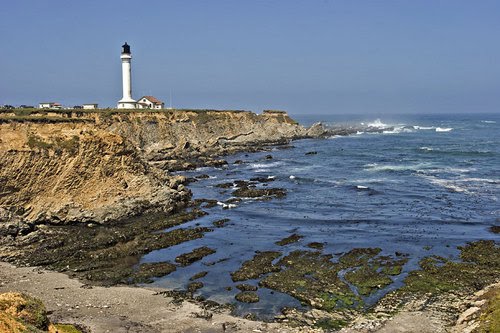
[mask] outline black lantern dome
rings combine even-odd
[[[126,42],[124,43],[126,44],[122,45],[122,52],[120,53],[124,54],[128,54],[132,53],[130,51],[130,47]]]

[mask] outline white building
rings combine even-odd
[[[43,102],[39,103],[39,108],[52,109],[62,109],[62,105],[60,103],[52,102]]]
[[[98,109],[98,104],[96,103],[91,103],[87,104],[82,104],[83,109]]]
[[[137,105],[138,108],[160,109],[164,109],[164,103],[153,96],[144,96],[138,100]]]

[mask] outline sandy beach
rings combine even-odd
[[[27,293],[42,300],[47,308],[51,321],[76,324],[87,329],[91,332],[111,332],[115,333],[128,332],[146,333],[161,332],[241,332],[304,332],[304,330],[297,330],[285,328],[278,324],[270,324],[251,321],[231,316],[225,311],[216,311],[206,310],[198,305],[185,301],[180,304],[174,304],[172,298],[157,294],[158,290],[123,286],[107,287],[90,287],[61,273],[52,272],[37,268],[27,267],[17,268],[3,261],[0,265],[0,292],[14,291]]]
[[[324,332],[320,329],[304,327],[289,327],[282,323],[267,323],[234,317],[226,310],[205,309],[202,305],[187,301],[177,302],[171,297],[164,297],[158,289],[123,286],[103,287],[86,285],[61,273],[53,272],[35,267],[16,267],[8,263],[0,262],[0,293],[13,291],[27,293],[42,300],[48,311],[51,322],[75,324],[89,332],[144,333],[162,332],[169,333],[264,332],[275,333]],[[462,315],[460,325],[453,327],[446,327],[446,323],[440,313],[434,310],[415,309],[411,311],[401,311],[393,317],[383,320],[366,317],[361,317],[349,328],[344,328],[340,332],[349,333],[380,332],[378,333],[405,332],[433,333],[440,332],[461,332],[472,324],[467,317],[475,314],[469,310]]]

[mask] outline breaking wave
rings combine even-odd
[[[453,128],[446,128],[438,127],[434,130],[437,132],[448,132],[453,130]]]
[[[365,125],[369,127],[380,128],[386,128],[391,126],[380,121],[380,119],[376,119],[376,120]],[[360,123],[363,125],[364,125],[364,123]]]
[[[429,163],[423,163],[403,165],[382,165],[375,163],[371,163],[364,166],[366,171],[379,172],[387,172],[410,171],[416,171],[423,170],[429,168],[433,166],[433,164]]]

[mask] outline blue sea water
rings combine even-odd
[[[235,301],[233,296],[238,292],[230,276],[241,264],[255,255],[255,251],[276,250],[286,253],[297,249],[310,250],[306,245],[311,242],[326,243],[323,252],[337,256],[356,247],[381,247],[382,254],[393,255],[396,251],[408,254],[409,260],[400,276],[396,277],[393,284],[366,299],[369,305],[391,290],[400,287],[407,272],[418,268],[418,261],[425,256],[438,255],[458,260],[458,247],[479,239],[500,240],[499,236],[490,231],[491,226],[500,224],[500,115],[473,115],[434,115],[384,118],[339,116],[304,116],[295,118],[307,126],[318,120],[335,127],[342,123],[370,125],[388,129],[380,133],[360,133],[350,136],[299,140],[292,142],[293,148],[287,149],[274,148],[271,152],[243,153],[227,157],[228,166],[223,168],[204,168],[184,173],[190,177],[207,173],[210,177],[188,185],[195,198],[217,199],[221,203],[231,198],[233,189],[221,189],[214,185],[237,180],[248,180],[253,177],[271,177],[275,179],[266,186],[287,189],[286,198],[267,201],[246,199],[227,210],[221,205],[205,210],[210,214],[177,228],[199,225],[212,227],[212,221],[229,217],[230,223],[222,228],[215,228],[203,238],[149,253],[143,257],[141,262],[173,261],[176,256],[201,246],[213,247],[217,252],[154,282],[157,287],[185,288],[191,276],[201,271],[210,272],[201,280],[205,285],[197,293],[215,301],[235,303],[240,314],[251,312],[265,317],[274,315],[284,306],[300,306],[299,302],[289,296],[259,287],[260,302],[246,306]],[[305,237],[298,242],[282,247],[274,243],[294,232]],[[237,160],[242,160],[243,164],[233,164]],[[270,153],[273,159],[265,159]]]

